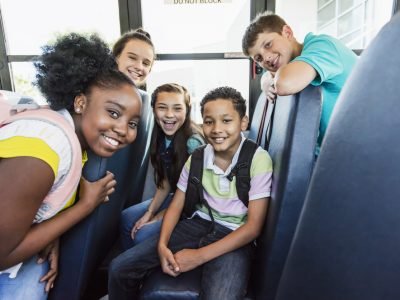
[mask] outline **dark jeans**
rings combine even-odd
[[[212,260],[203,265],[203,269],[200,296],[201,299],[219,300],[230,299],[243,299],[245,295],[248,280],[250,272],[250,266],[252,247],[250,244],[231,252],[227,253]],[[110,300],[138,299],[138,290],[142,279],[154,268],[160,265],[157,249],[158,236],[153,236],[134,247],[129,249],[120,255],[111,262],[109,270],[109,282],[108,287]],[[171,251],[174,253],[186,248],[196,249],[208,245],[221,239],[231,232],[231,230],[216,223],[213,231],[209,232],[211,222],[197,217],[180,221],[175,228],[172,234],[168,245]]]
[[[160,232],[162,220],[161,220],[144,225],[141,229],[137,231],[135,235],[135,239],[132,240],[131,235],[131,231],[136,222],[145,214],[147,210],[151,203],[152,199],[147,200],[127,208],[122,211],[121,218],[121,243],[124,250],[128,249],[142,242],[147,239],[151,236],[154,235],[158,236]],[[173,197],[171,192],[164,200],[162,204],[156,213],[168,207]]]

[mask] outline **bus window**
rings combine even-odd
[[[177,1],[155,0],[151,1],[141,1],[143,28],[150,33],[157,52],[158,58],[147,81],[147,90],[151,93],[158,85],[168,82],[176,82],[187,87],[192,96],[193,103],[192,116],[196,122],[203,123],[200,114],[199,102],[206,93],[215,87],[229,85],[239,90],[245,98],[249,100],[249,61],[242,53],[241,40],[246,27],[250,21],[250,7],[251,1],[234,0],[226,1]],[[231,59],[232,55],[236,59]]]
[[[151,75],[147,81],[147,87],[149,91],[153,91],[158,86],[167,82],[175,82],[181,84],[186,87],[191,94],[192,98],[192,117],[195,122],[202,123],[199,104],[202,98],[207,92],[216,87],[225,85],[235,87],[242,94],[245,99],[248,99],[249,93],[248,61],[244,59],[234,59],[232,60],[183,60],[173,61],[169,60],[157,61],[154,65]]]
[[[141,1],[143,26],[151,35],[158,53],[207,53],[242,52],[241,43],[242,36],[250,20],[250,1],[237,0],[227,1],[219,1],[222,3],[212,3],[205,1],[177,1],[154,0],[150,1]]]
[[[7,46],[7,55],[9,62],[11,77],[16,92],[30,95],[38,97],[39,91],[31,84],[34,79],[35,73],[31,60],[40,53],[40,47],[54,40],[58,35],[73,31],[84,33],[85,32],[91,33],[96,32],[106,41],[111,45],[120,35],[120,25],[118,1],[112,0],[101,1],[93,0],[82,1],[78,0],[60,1],[46,0],[26,1],[0,0],[1,14],[4,26],[4,33]],[[10,90],[10,87],[2,87]]]
[[[110,0],[105,1],[89,0],[83,1],[79,0],[59,1],[46,0],[26,1],[0,0],[1,10],[6,36],[9,55],[36,55],[40,53],[40,47],[55,39],[57,35],[72,31],[81,32],[97,32],[102,38],[111,43],[115,41],[120,35],[120,25],[119,18],[118,1]]]
[[[15,91],[22,95],[28,95],[35,98],[36,101],[42,104],[47,104],[44,98],[39,91],[36,86],[31,83],[34,82],[35,78],[36,71],[34,67],[32,62],[13,62],[10,67],[12,71]]]
[[[320,34],[328,34],[337,38],[345,43],[349,48],[356,49],[364,49],[369,43],[380,29],[391,17],[393,9],[393,0],[384,0],[380,1],[374,0],[320,0],[316,1],[312,0],[284,0],[276,0],[276,13],[285,19],[294,31],[297,38],[302,41],[308,32],[312,32]],[[302,7],[301,11],[297,7]]]

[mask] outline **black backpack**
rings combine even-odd
[[[208,204],[204,199],[203,192],[203,187],[201,183],[203,172],[204,148],[205,150],[206,145],[198,148],[192,153],[190,169],[187,188],[185,195],[185,202],[183,210],[182,217],[187,218],[191,217],[191,216],[196,209],[197,204],[202,203],[207,207],[211,218],[213,220],[210,208]],[[236,164],[232,169],[228,177],[231,182],[236,175],[236,187],[238,196],[245,206],[248,208],[250,183],[250,168],[253,157],[258,147],[256,143],[248,139],[246,139],[243,144]]]

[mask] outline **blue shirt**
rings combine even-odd
[[[303,49],[300,55],[292,61],[302,61],[312,66],[316,70],[317,75],[311,84],[315,86],[320,86],[322,90],[323,99],[321,119],[320,122],[317,152],[325,134],[331,115],[340,92],[345,82],[356,62],[357,57],[353,51],[348,48],[340,41],[334,38],[324,34],[316,35],[309,33],[305,37]]]

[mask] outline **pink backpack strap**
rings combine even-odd
[[[12,122],[19,120],[43,120],[59,128],[64,133],[67,138],[72,150],[71,163],[66,174],[58,183],[56,188],[53,187],[44,200],[36,215],[34,222],[38,223],[52,217],[60,211],[72,197],[76,190],[80,180],[82,169],[82,151],[79,141],[71,124],[60,114],[48,108],[40,107],[34,104],[31,106],[23,104],[11,105],[8,101],[4,94],[0,93],[0,127]]]

